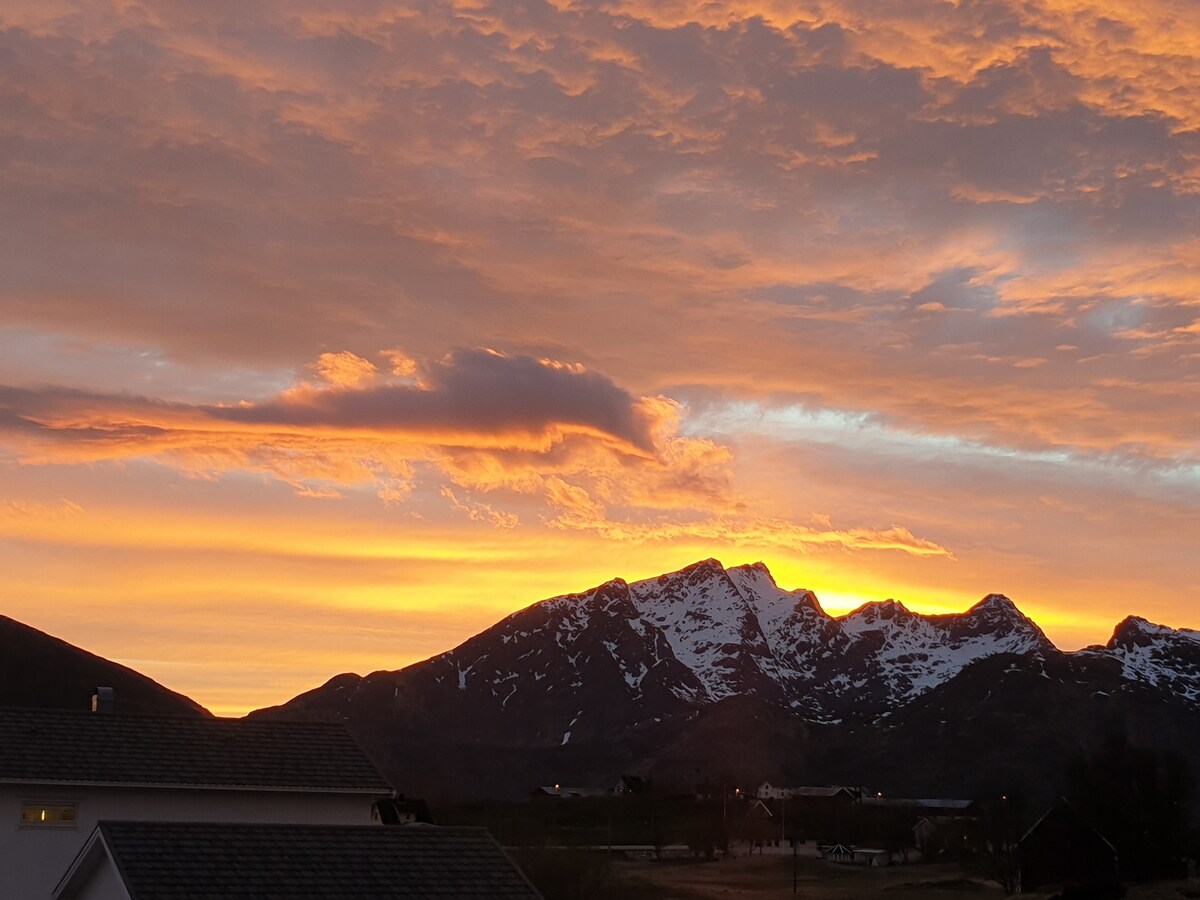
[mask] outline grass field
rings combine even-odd
[[[1005,896],[998,886],[953,865],[923,865],[871,868],[832,865],[815,859],[798,859],[796,891],[793,895],[793,860],[789,857],[740,857],[708,863],[662,863],[619,861],[612,865],[607,895],[615,900],[709,900],[720,898],[752,897],[773,900],[797,897],[842,900],[871,897],[889,900],[914,900],[933,897],[949,900]]]
[[[735,858],[713,862],[660,862],[617,860],[611,863],[598,896],[615,900],[733,900],[752,897],[761,900],[790,900],[797,897],[814,900],[987,900],[1006,896],[997,883],[954,864],[927,864],[871,868],[833,865],[816,859],[799,859],[795,894],[791,857],[768,857]],[[1124,900],[1183,900],[1200,897],[1200,881],[1172,881],[1130,886]],[[1019,895],[1030,899],[1054,896],[1054,892]]]

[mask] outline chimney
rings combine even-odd
[[[95,688],[94,692],[91,699],[91,708],[93,713],[112,713],[114,710],[114,689],[111,687],[100,686]]]

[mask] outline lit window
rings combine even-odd
[[[77,820],[78,804],[73,802],[57,802],[53,803],[23,802],[21,808],[21,815],[20,824],[28,826],[75,827]]]

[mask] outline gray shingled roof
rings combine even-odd
[[[97,828],[133,900],[381,900],[395,898],[427,900],[540,900],[540,895],[484,829],[423,826],[334,826],[105,822]]]
[[[966,811],[975,805],[973,801],[956,799],[935,799],[882,798],[869,797],[861,799],[864,806],[908,808],[928,810]]]
[[[792,789],[793,796],[798,797],[823,798],[832,798],[844,793],[853,795],[853,790],[849,788],[838,786],[804,786]]]
[[[388,793],[392,790],[342,724],[304,723],[211,718],[151,717],[8,708],[0,710],[0,782],[128,784],[191,787],[243,787],[342,792]]]

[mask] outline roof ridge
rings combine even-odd
[[[12,783],[101,784],[147,787],[286,790],[304,792],[390,793],[393,789],[344,723],[174,717],[127,717],[120,714],[75,713],[71,711],[42,712],[18,708],[0,710],[0,781]]]

